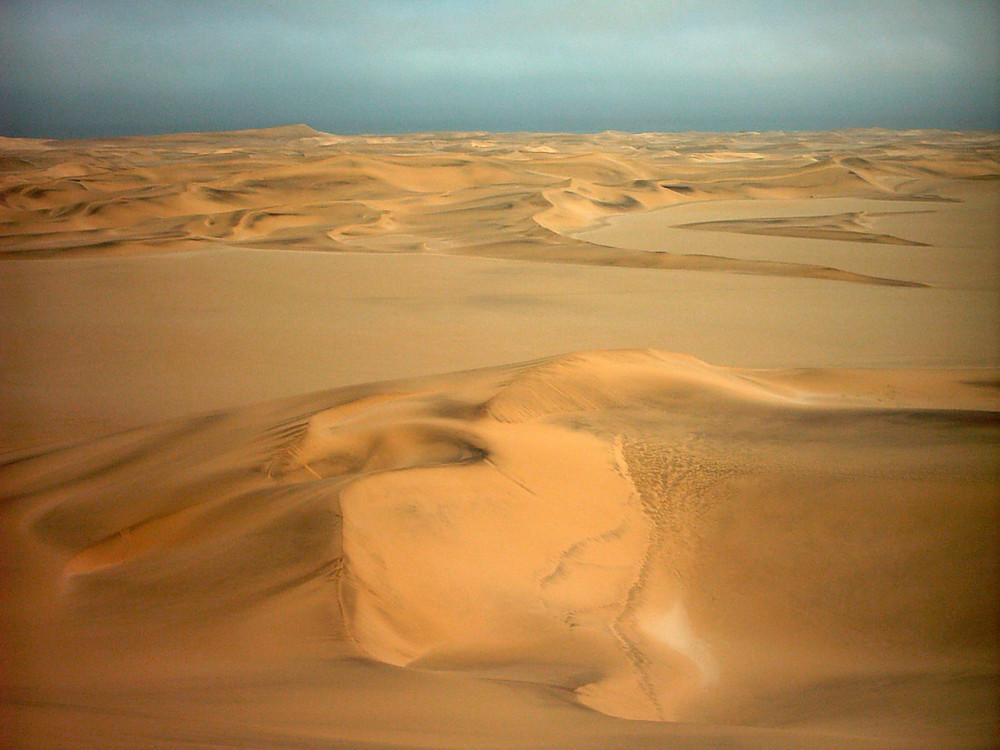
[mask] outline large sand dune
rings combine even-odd
[[[998,309],[998,139],[994,134],[866,131],[812,134],[556,135],[439,134],[342,138],[298,126],[259,131],[70,142],[2,140],[0,303],[4,368],[0,543],[2,550],[3,723],[14,747],[552,747],[992,747],[1000,731],[997,623],[1000,616],[1000,313]]]

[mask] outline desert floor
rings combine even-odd
[[[21,748],[916,748],[993,747],[1000,733],[1000,134],[870,130],[806,133],[544,135],[475,133],[342,138],[295,125],[266,130],[81,141],[0,140],[0,713],[9,745]]]

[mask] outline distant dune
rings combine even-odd
[[[475,748],[869,748],[994,747],[1000,730],[1000,180],[998,134],[868,130],[827,133],[330,135],[302,125],[265,130],[74,141],[0,140],[0,338],[5,380],[0,402],[1,714],[16,747]]]
[[[606,217],[694,201],[744,198],[781,200],[841,196],[888,201],[926,201],[929,211],[948,199],[955,180],[997,177],[996,137],[985,134],[921,133],[889,136],[879,130],[809,135],[761,134],[726,136],[604,133],[600,136],[445,134],[405,137],[337,137],[301,125],[257,131],[58,142],[7,140],[2,195],[5,208],[4,251],[7,255],[101,254],[189,249],[210,240],[246,247],[355,251],[415,251],[620,266],[737,270],[772,275],[833,277],[871,283],[906,283],[906,279],[868,278],[810,264],[775,264],[762,260],[735,262],[720,251],[696,261],[664,252],[646,253],[588,247],[564,235],[601,223]]]

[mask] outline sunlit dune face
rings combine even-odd
[[[340,592],[351,634],[366,653],[392,664],[461,662],[476,653],[479,667],[505,652],[539,647],[547,641],[576,634],[585,639],[610,639],[622,604],[639,573],[651,531],[628,481],[618,470],[609,447],[593,437],[553,427],[490,425],[482,430],[489,453],[460,467],[419,467],[373,474],[354,481],[342,494],[345,570]]]
[[[421,669],[473,671],[515,678],[542,679],[574,689],[580,701],[613,715],[656,720],[673,718],[678,700],[713,683],[715,667],[709,646],[700,639],[683,604],[677,575],[679,547],[666,545],[654,502],[635,481],[631,467],[650,459],[655,471],[667,471],[666,458],[640,455],[645,449],[632,439],[580,429],[564,416],[586,403],[585,411],[648,385],[645,378],[663,362],[650,354],[619,354],[614,356],[570,358],[523,372],[486,404],[447,407],[421,394],[344,406],[317,415],[272,470],[281,482],[338,479],[344,553],[338,592],[347,635],[362,653],[383,663]],[[677,381],[656,389],[657,398],[691,400],[696,363],[674,357]],[[618,362],[635,381],[593,378],[606,361]],[[675,520],[685,518],[679,505]]]
[[[628,463],[636,448],[622,439],[571,427],[560,415],[575,404],[593,405],[620,398],[636,385],[599,383],[588,374],[603,358],[584,357],[525,371],[485,405],[456,408],[419,395],[350,405],[318,414],[274,470],[277,479],[302,482],[340,477],[343,549],[339,596],[347,635],[365,656],[393,665],[436,670],[460,670],[557,683],[575,690],[580,701],[614,715],[657,720],[672,717],[677,695],[712,682],[712,656],[693,630],[679,593],[652,509],[636,488]],[[630,372],[653,366],[648,354],[618,355]],[[666,392],[683,399],[689,391],[674,387]]]

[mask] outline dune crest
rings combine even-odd
[[[345,252],[431,252],[616,266],[714,270],[883,284],[914,284],[913,280],[859,273],[815,263],[775,263],[772,259],[731,257],[722,242],[694,265],[688,253],[644,252],[628,245],[594,246],[581,234],[616,216],[695,202],[747,199],[808,199],[849,195],[884,202],[924,200],[929,208],[952,198],[955,181],[993,179],[1000,171],[995,155],[996,143],[989,134],[934,133],[901,135],[889,144],[879,131],[852,133],[849,140],[803,134],[796,138],[800,152],[794,158],[772,158],[770,153],[788,146],[788,134],[602,134],[594,136],[508,134],[487,139],[460,133],[403,137],[338,137],[296,125],[261,130],[42,143],[7,138],[1,145],[10,168],[0,182],[0,229],[6,257],[45,257],[169,252],[193,248],[208,238],[244,248],[274,247]],[[883,242],[892,235],[810,227],[785,229],[785,236]],[[761,231],[741,224],[740,231]]]
[[[882,683],[905,671],[890,721],[872,732],[906,745],[910,725],[934,732],[978,732],[964,710],[923,716],[927,700],[936,701],[942,677],[972,705],[990,694],[972,674],[991,674],[998,657],[990,625],[996,613],[997,456],[1000,397],[959,375],[924,380],[925,396],[902,392],[898,404],[872,394],[871,384],[905,377],[889,372],[860,381],[828,371],[770,372],[716,368],[687,356],[646,350],[582,353],[506,368],[303,397],[116,439],[45,455],[4,466],[6,546],[38,550],[21,569],[15,589],[39,602],[25,586],[60,587],[41,625],[65,639],[63,648],[94,657],[65,662],[58,648],[35,666],[76,664],[77,680],[123,680],[86,667],[112,658],[122,675],[143,674],[143,690],[154,695],[185,675],[184,661],[162,663],[160,677],[134,661],[151,648],[170,653],[219,629],[227,634],[225,652],[208,649],[205,659],[223,661],[252,692],[260,665],[319,659],[326,685],[358,658],[419,674],[525,685],[529,702],[560,694],[612,718],[771,727],[757,706],[799,692],[804,698],[782,720],[784,726],[830,727],[877,710],[880,692],[850,709],[806,696],[821,685]],[[924,571],[919,589],[897,584],[902,564]],[[943,409],[933,394],[965,393],[962,410]],[[293,645],[295,628],[324,636]],[[94,617],[104,623],[98,633],[79,628]],[[125,442],[133,458],[116,462]]]

